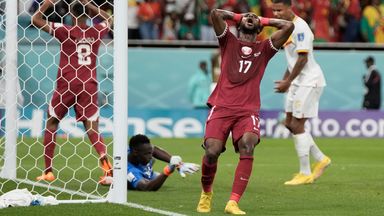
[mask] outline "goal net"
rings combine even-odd
[[[0,195],[14,189],[26,188],[30,191],[45,196],[51,195],[63,202],[99,202],[103,201],[126,202],[126,186],[122,182],[125,165],[121,165],[126,157],[127,110],[120,111],[116,116],[117,105],[123,110],[127,105],[127,90],[122,86],[127,85],[126,67],[115,65],[116,60],[127,63],[127,53],[116,56],[117,51],[127,52],[124,22],[115,21],[114,28],[105,16],[121,18],[123,10],[115,15],[113,1],[50,0],[53,4],[44,10],[42,1],[26,0],[0,0],[0,81]],[[107,157],[114,168],[114,184],[110,186],[100,184],[100,178],[105,176],[106,172],[101,165],[100,159],[102,155],[104,142]],[[31,18],[38,12],[42,12],[41,18],[48,24],[39,27]],[[54,178],[36,179],[48,173],[47,161],[52,160],[52,171]],[[60,119],[57,130],[45,129],[57,121],[49,121],[48,114],[56,119]],[[84,6],[85,17],[73,8],[76,3]],[[91,84],[93,63],[95,65],[97,84]],[[64,77],[67,82],[67,88],[58,86],[58,80]],[[94,135],[92,139],[90,133],[97,134],[95,124],[96,120],[102,139]],[[81,17],[85,22],[75,25],[73,17]],[[52,158],[44,154],[55,145]],[[83,82],[79,90],[73,87],[76,82]],[[68,53],[68,46],[75,46],[75,52]],[[96,86],[96,93],[92,94],[89,86]],[[123,194],[122,198],[113,198],[117,194]],[[116,68],[121,69],[120,74],[115,74]],[[47,132],[52,132],[51,136],[45,136]],[[96,104],[98,109],[89,108]],[[83,74],[90,73],[90,78]],[[116,95],[122,99],[116,100]],[[120,127],[120,132],[114,129]],[[123,42],[117,43],[118,38]],[[120,1],[120,5],[127,6]],[[61,118],[62,113],[67,113]],[[87,31],[98,31],[92,33]]]

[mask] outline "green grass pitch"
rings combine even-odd
[[[247,189],[239,204],[241,209],[247,212],[247,215],[316,215],[320,216],[329,215],[362,215],[383,215],[384,191],[384,144],[383,139],[330,139],[320,138],[316,140],[319,146],[332,160],[332,164],[322,177],[313,184],[302,186],[284,186],[283,182],[291,178],[294,173],[298,171],[298,162],[291,139],[263,139],[255,151],[255,157],[252,176]],[[105,194],[108,189],[96,185],[100,173],[94,151],[88,144],[80,140],[73,139],[69,141],[77,145],[66,144],[64,140],[60,140],[56,151],[59,155],[54,162],[54,167],[60,170],[59,180],[52,185],[74,190],[79,190],[96,195],[101,196]],[[200,173],[183,179],[175,172],[158,192],[148,192],[128,191],[128,201],[168,211],[189,215],[202,215],[195,212],[201,189],[200,184]],[[130,215],[157,215],[140,210],[118,205],[108,204],[67,204],[58,206],[11,208],[0,210],[0,215]],[[234,153],[230,143],[228,143],[226,152],[221,155],[218,170],[214,184],[214,192],[212,213],[206,215],[223,215],[223,211],[230,194],[234,172],[238,159],[238,155]],[[43,168],[42,146],[39,140],[33,139],[24,139],[18,151],[21,166],[18,170],[18,177],[33,180],[41,171],[35,167]],[[161,147],[173,154],[182,156],[183,160],[200,164],[203,151],[200,147],[201,139],[152,139],[152,143]],[[14,183],[0,179],[1,192],[8,191],[16,187]],[[54,192],[43,188],[33,187],[34,191],[47,195]],[[155,165],[155,170],[160,171],[165,163],[157,161]],[[69,199],[70,195],[61,192],[58,198]],[[80,187],[82,178],[85,182]],[[74,176],[81,181],[74,180]],[[72,198],[81,198],[74,195]]]

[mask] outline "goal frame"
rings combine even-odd
[[[115,0],[113,5],[114,9],[114,17],[113,60],[114,68],[113,72],[114,76],[113,85],[114,98],[113,113],[113,183],[106,198],[102,199],[70,200],[61,200],[60,203],[76,203],[105,202],[118,203],[122,204],[127,202],[127,183],[126,179],[127,165],[128,118],[128,32],[127,17],[128,9],[124,0]],[[18,83],[17,61],[18,45],[17,29],[18,25],[18,1],[12,0],[6,0],[6,34],[5,38],[6,48],[6,53],[5,74],[7,94],[6,95],[5,118],[5,137],[4,164],[0,173],[0,178],[18,181],[17,176],[17,138],[18,134],[17,119],[17,91],[16,87]],[[40,183],[36,183],[36,187]]]

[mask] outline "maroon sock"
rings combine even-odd
[[[240,160],[236,169],[234,180],[232,188],[232,192],[231,195],[230,200],[235,200],[233,201],[239,202],[240,199],[244,192],[246,188],[252,171],[253,161],[253,156],[240,156]]]
[[[55,148],[56,144],[56,130],[53,131],[46,129],[44,135],[43,146],[44,144],[44,150],[45,168],[46,168],[44,172],[46,173],[51,172],[52,172],[52,162]]]
[[[217,167],[217,162],[211,163],[209,163],[207,158],[204,155],[202,162],[202,174],[201,181],[204,193],[205,192],[211,192],[212,190],[212,186],[214,178],[216,173]]]
[[[99,132],[88,132],[88,136],[92,144],[92,145],[96,150],[96,151],[100,156],[105,154],[106,150],[106,148],[103,139],[100,134]]]

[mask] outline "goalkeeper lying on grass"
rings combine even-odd
[[[184,177],[188,174],[193,174],[199,170],[199,165],[192,163],[186,163],[182,162],[182,158],[179,156],[172,156],[164,150],[151,144],[149,138],[144,135],[139,134],[132,137],[129,142],[128,159],[128,172],[127,176],[128,184],[128,188],[130,189],[146,191],[155,191],[159,189],[170,175],[177,169],[180,175]],[[154,172],[152,168],[155,160],[153,158],[163,161],[168,163],[161,173]]]

